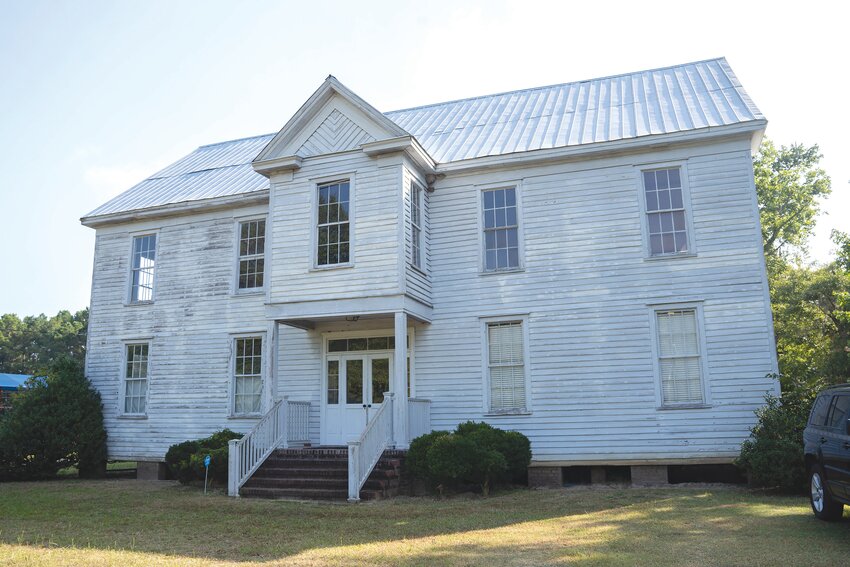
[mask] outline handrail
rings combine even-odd
[[[309,437],[308,429],[309,409],[309,402],[291,402],[285,397],[275,403],[250,431],[240,439],[228,441],[228,496],[238,496],[239,490],[277,447],[287,448],[291,437],[290,432],[295,432],[299,438],[295,441],[307,441]]]
[[[394,393],[384,393],[384,401],[380,408],[366,426],[358,441],[348,442],[348,497],[349,503],[359,501],[359,493],[384,451],[390,444],[392,439],[393,425],[392,419],[393,413]]]

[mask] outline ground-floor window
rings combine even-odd
[[[511,411],[523,411],[527,410],[523,320],[510,320],[509,321],[487,322],[486,327],[487,353],[487,368],[489,387],[489,409],[494,412]]]
[[[144,415],[146,411],[146,406],[148,383],[149,343],[132,343],[125,345],[124,386],[124,396],[123,413],[131,415]]]
[[[239,337],[235,339],[235,346],[233,392],[233,413],[237,415],[244,414],[255,414],[260,413],[261,407],[263,380],[262,337]]]
[[[704,394],[698,322],[699,318],[697,308],[657,309],[655,315],[659,375],[662,406],[698,405],[704,403]]]

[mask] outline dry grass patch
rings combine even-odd
[[[537,491],[519,490],[484,498],[468,496],[443,500],[402,498],[391,501],[354,505],[230,499],[221,494],[205,496],[196,489],[169,483],[75,480],[39,483],[0,484],[0,565],[281,565],[659,565],[767,565],[800,566],[844,564],[850,553],[850,518],[833,526],[813,519],[804,498],[770,496],[734,488],[712,487],[650,489],[594,488]]]

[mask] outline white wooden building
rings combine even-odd
[[[732,462],[755,419],[753,412],[777,386],[768,376],[777,366],[751,158],[767,124],[723,58],[642,72],[381,113],[330,76],[278,133],[204,146],[84,216],[82,223],[97,230],[86,372],[103,397],[110,458],[161,462],[169,445],[226,427],[245,433],[262,422],[275,442],[338,446],[358,440],[371,448],[406,447],[413,435],[472,419],[523,432],[532,441],[532,482],[558,482],[559,467],[579,465],[663,466],[673,464]],[[290,430],[270,432],[272,414],[283,417]]]

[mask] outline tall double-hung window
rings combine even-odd
[[[242,290],[262,288],[264,284],[264,254],[266,221],[262,219],[239,222],[238,283],[238,289]]]
[[[146,411],[146,405],[148,385],[148,369],[149,343],[134,343],[125,345],[125,360],[123,380],[124,384],[123,393],[123,413],[129,415],[144,415]]]
[[[487,356],[487,366],[489,385],[490,412],[523,411],[527,410],[526,393],[526,364],[524,352],[523,320],[486,322]]]
[[[687,254],[692,252],[693,247],[689,237],[688,222],[685,206],[685,198],[680,167],[666,168],[642,171],[642,179],[647,227],[649,254],[653,257]]]
[[[660,376],[661,402],[663,406],[699,405],[705,403],[699,335],[699,318],[696,308],[684,308],[682,309],[663,309],[654,311],[657,337],[658,368]]]
[[[411,249],[411,262],[413,266],[421,269],[423,264],[422,259],[422,216],[423,192],[421,187],[416,183],[411,183],[410,192],[410,217]]]
[[[130,299],[131,303],[148,302],[153,300],[156,257],[156,234],[134,236],[131,263],[131,288]]]
[[[484,252],[484,271],[491,272],[520,269],[519,249],[519,226],[516,187],[509,187],[482,191]]]
[[[234,358],[233,399],[233,411],[234,415],[260,413],[262,396],[263,378],[262,336],[238,337],[234,339],[235,354]]]
[[[330,266],[350,263],[351,243],[351,224],[350,180],[346,180],[318,185],[317,214],[317,241],[316,262],[317,266]]]

